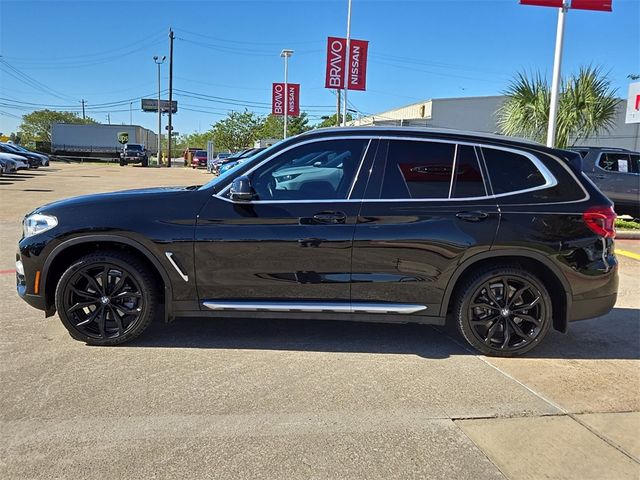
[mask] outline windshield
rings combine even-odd
[[[205,157],[207,156],[207,152],[202,150],[200,150],[195,152],[195,156],[201,157]]]
[[[200,190],[216,187],[218,185],[226,183],[227,179],[234,176],[237,170],[250,166],[254,163],[266,158],[271,154],[272,150],[279,146],[284,140],[281,141],[269,147],[253,156],[249,157],[238,163],[231,168],[200,187]]]
[[[127,150],[137,151],[141,151],[142,149],[142,145],[136,144],[128,144],[126,147]]]

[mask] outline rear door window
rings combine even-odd
[[[389,145],[386,166],[382,185],[381,198],[386,199],[445,199],[449,197],[454,162],[455,144],[424,141],[406,140],[390,140]]]
[[[478,158],[475,147],[467,145],[458,145],[456,160],[456,166],[452,186],[452,193],[451,198],[458,198],[481,197],[486,196],[487,193],[485,187]]]
[[[628,173],[632,172],[629,154],[618,152],[606,152],[601,154],[600,158],[597,165],[604,170],[613,172]]]
[[[522,154],[508,150],[492,148],[482,147],[482,151],[489,175],[494,194],[501,194],[512,193],[527,190],[545,185],[546,181],[544,176],[530,158]]]

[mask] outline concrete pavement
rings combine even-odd
[[[572,324],[567,336],[553,331],[538,348],[521,359],[493,359],[471,353],[456,336],[424,326],[269,320],[180,319],[170,325],[157,325],[134,343],[112,348],[89,347],[71,339],[56,317],[47,320],[16,297],[12,273],[0,274],[0,392],[0,478],[347,478],[516,479],[560,478],[640,479],[639,443],[640,421],[640,305],[637,281],[640,276],[640,261],[620,256],[621,285],[618,306],[606,317]],[[12,207],[0,209],[0,271],[12,270],[20,217],[36,206],[69,195],[144,186],[201,183],[211,178],[200,170],[54,164],[49,171],[42,170],[12,181],[0,177],[0,201]]]

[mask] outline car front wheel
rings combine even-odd
[[[470,345],[484,354],[493,356],[508,357],[520,355],[532,349],[539,344],[547,333],[552,323],[552,303],[547,290],[537,277],[518,267],[495,267],[477,273],[467,280],[458,291],[458,296],[454,306],[453,313],[458,329]]]
[[[56,308],[63,323],[73,338],[94,345],[117,345],[128,341],[140,335],[150,324],[154,318],[158,297],[152,275],[146,266],[136,258],[128,254],[119,252],[100,252],[84,256],[76,261],[63,273],[56,288],[55,299]]]

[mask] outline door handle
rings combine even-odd
[[[466,211],[464,212],[459,212],[455,215],[459,219],[470,222],[478,222],[483,220],[487,218],[488,214],[484,212],[480,211]]]
[[[344,224],[347,217],[345,213],[341,212],[320,212],[313,215],[313,223],[322,224]]]

